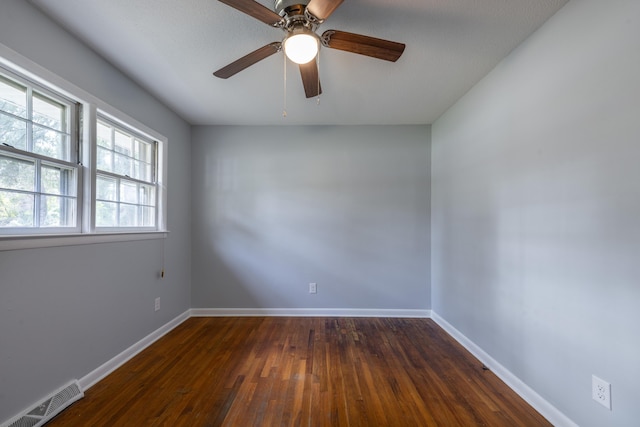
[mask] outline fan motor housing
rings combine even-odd
[[[291,14],[295,15],[304,13],[304,10],[308,4],[310,0],[274,0],[274,8],[275,12],[282,16],[288,15],[291,16]]]

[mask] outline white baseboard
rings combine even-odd
[[[450,335],[478,359],[504,382],[508,386],[556,427],[577,427],[579,426],[532,389],[477,345],[435,312],[432,311],[431,318]]]
[[[403,318],[429,318],[431,315],[431,310],[425,309],[337,309],[333,308],[317,309],[259,308],[192,308],[190,311],[191,316],[196,317],[380,317]]]
[[[78,381],[82,389],[86,390],[108,375],[163,336],[190,317],[190,311],[188,310],[183,313],[151,333],[125,350],[91,372],[83,377]]]

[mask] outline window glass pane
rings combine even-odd
[[[97,128],[97,144],[104,147],[111,148],[112,146],[111,136],[111,132],[112,128],[98,121]]]
[[[111,172],[113,169],[112,164],[112,160],[113,152],[105,149],[101,147],[97,147],[97,168],[101,170]]]
[[[36,93],[34,93],[32,100],[32,118],[33,122],[60,131],[65,131],[65,121],[66,107],[48,98]]]
[[[23,120],[0,113],[0,144],[4,143],[21,150],[27,150],[27,141],[26,137],[27,133],[27,123]]]
[[[125,181],[121,181],[120,188],[120,202],[132,203],[136,204],[138,203],[137,196],[137,184]]]
[[[32,194],[17,193],[8,191],[0,190],[0,227],[33,227],[34,195]]]
[[[137,213],[138,207],[133,205],[120,204],[120,227],[132,227],[137,226]]]
[[[155,206],[155,196],[156,194],[155,187],[151,186],[141,185],[139,192],[139,203],[142,205]]]
[[[33,152],[57,159],[65,160],[69,160],[69,155],[68,136],[44,127],[33,125]]]
[[[116,180],[114,179],[101,176],[97,176],[96,181],[96,198],[103,200],[108,200],[117,201]]]
[[[76,212],[76,198],[53,196],[40,196],[40,227],[71,227],[75,226]]]
[[[46,165],[41,168],[41,191],[42,193],[72,196],[76,194],[76,188],[75,171],[70,169]]]
[[[35,170],[35,166],[34,162],[14,158],[0,155],[0,187],[6,189],[10,189],[26,191],[34,191]]]
[[[27,97],[26,95],[27,89],[0,76],[0,110],[4,111],[23,118],[27,118]]]
[[[126,155],[130,157],[134,156],[133,155],[132,148],[132,137],[117,130],[115,132],[115,141],[114,149],[115,151]]]
[[[125,156],[115,153],[114,156],[114,163],[113,172],[118,174],[123,175],[131,176],[133,167],[132,166],[133,159],[129,157]]]
[[[132,177],[138,179],[145,179],[140,175],[143,175],[143,171],[141,171],[141,166],[142,166],[140,162],[133,160],[132,162],[133,170],[131,176]]]
[[[62,172],[59,168],[47,167],[41,167],[41,191],[44,193],[62,195],[64,190],[62,183]]]
[[[77,189],[77,180],[76,169],[70,169],[60,168],[62,181],[61,190],[61,194],[63,195],[76,197],[78,192]]]
[[[132,172],[131,177],[142,180],[147,181],[152,181],[151,170],[151,166],[145,163],[140,162],[135,160],[131,160],[133,168]]]
[[[142,165],[142,168],[140,174],[140,179],[147,181],[152,182],[154,178],[152,175],[152,166],[146,163]]]
[[[152,151],[152,145],[146,142],[141,141],[136,139],[135,144],[136,149],[135,154],[135,158],[144,162],[150,163],[152,159],[151,157]]]
[[[149,207],[141,207],[142,213],[141,223],[140,226],[149,227],[155,226],[155,208]]]
[[[117,210],[118,204],[114,202],[96,201],[96,226],[101,227],[113,227],[117,226]]]

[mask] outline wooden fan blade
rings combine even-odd
[[[254,51],[235,61],[213,73],[217,77],[225,79],[230,77],[256,63],[280,51],[281,47],[281,42],[273,42]]]
[[[311,0],[308,4],[306,8],[312,15],[321,20],[326,20],[344,0]]]
[[[368,56],[379,59],[395,62],[402,54],[405,48],[405,44],[395,42],[357,34],[334,30],[328,30],[323,33],[322,38],[323,42],[327,47]]]
[[[299,67],[305,92],[307,98],[311,98],[319,95],[322,93],[319,80],[319,76],[317,62],[315,58],[313,60],[305,64],[300,64]]]
[[[278,14],[259,3],[253,0],[218,0],[221,2],[228,5],[271,26],[275,26],[281,22],[283,18]]]

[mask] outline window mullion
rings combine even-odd
[[[35,153],[29,153],[24,150],[18,149],[14,147],[0,146],[0,152],[4,151],[4,152],[12,154],[12,157],[16,157],[22,159],[30,161],[36,159],[44,161],[48,164],[53,165],[60,166],[64,166],[72,168],[76,168],[77,165],[66,161],[48,157]]]
[[[96,171],[99,175],[106,176],[123,179],[130,182],[143,184],[144,185],[154,185],[154,183],[134,178],[130,176],[123,175],[116,173],[105,171],[100,169]]]
[[[42,173],[41,170],[42,164],[40,159],[35,159],[35,163],[34,190],[35,188],[34,197],[34,226],[38,228],[40,227],[40,220],[41,198],[41,193],[42,195],[41,186],[41,177]]]
[[[78,163],[74,159],[72,135],[74,134],[74,130],[71,125],[72,125],[73,121],[70,116],[71,114],[71,108],[65,108],[64,113],[61,118],[61,125],[63,130],[65,130],[65,134],[66,142],[63,146],[66,151],[67,151],[69,156],[68,160],[73,163]],[[74,110],[77,111],[77,109]]]
[[[153,157],[151,163],[151,175],[153,183],[156,184],[159,182],[158,175],[157,170],[158,172],[158,141],[153,141]]]
[[[120,212],[121,205],[120,184],[120,178],[116,178],[116,222],[118,227],[120,227]]]
[[[142,202],[140,197],[141,189],[141,184],[137,182],[136,187],[136,196],[137,210],[136,208],[137,214],[137,222],[136,226],[139,226],[144,223],[143,220],[143,209]]]
[[[66,223],[68,223],[69,213],[67,209],[68,182],[68,178],[69,172],[68,170],[61,170],[60,175],[61,173],[60,179],[59,192],[61,196],[59,200],[59,203],[64,200],[60,209],[61,217],[64,218]]]
[[[111,129],[110,143],[110,147],[109,148],[111,152],[111,170],[115,170],[115,129],[113,126]]]
[[[130,150],[130,154],[128,157],[132,160],[129,160],[129,176],[131,177],[136,176],[135,171],[136,156],[135,155],[135,138],[131,135],[129,139]]]
[[[61,170],[60,175],[61,173],[60,179],[59,192],[61,196],[58,203],[62,203],[60,211],[61,218],[64,218],[66,224],[67,222],[68,224],[69,214],[67,207],[68,183],[68,177],[70,172],[67,170]]]
[[[70,143],[75,143],[75,159],[71,159],[72,162],[74,162],[80,166],[82,166],[83,162],[82,158],[83,154],[82,150],[83,138],[82,130],[83,122],[83,105],[80,103],[76,103],[76,107],[74,113],[75,117],[73,123],[74,135],[70,136],[71,140]]]
[[[21,121],[26,123],[27,121],[28,123],[28,119],[24,117],[16,115],[8,111],[0,110],[0,116],[6,116],[12,119]]]
[[[32,88],[28,86],[26,89],[26,102],[27,126],[26,147],[26,151],[33,152],[34,147],[33,138],[33,96],[33,92]]]

